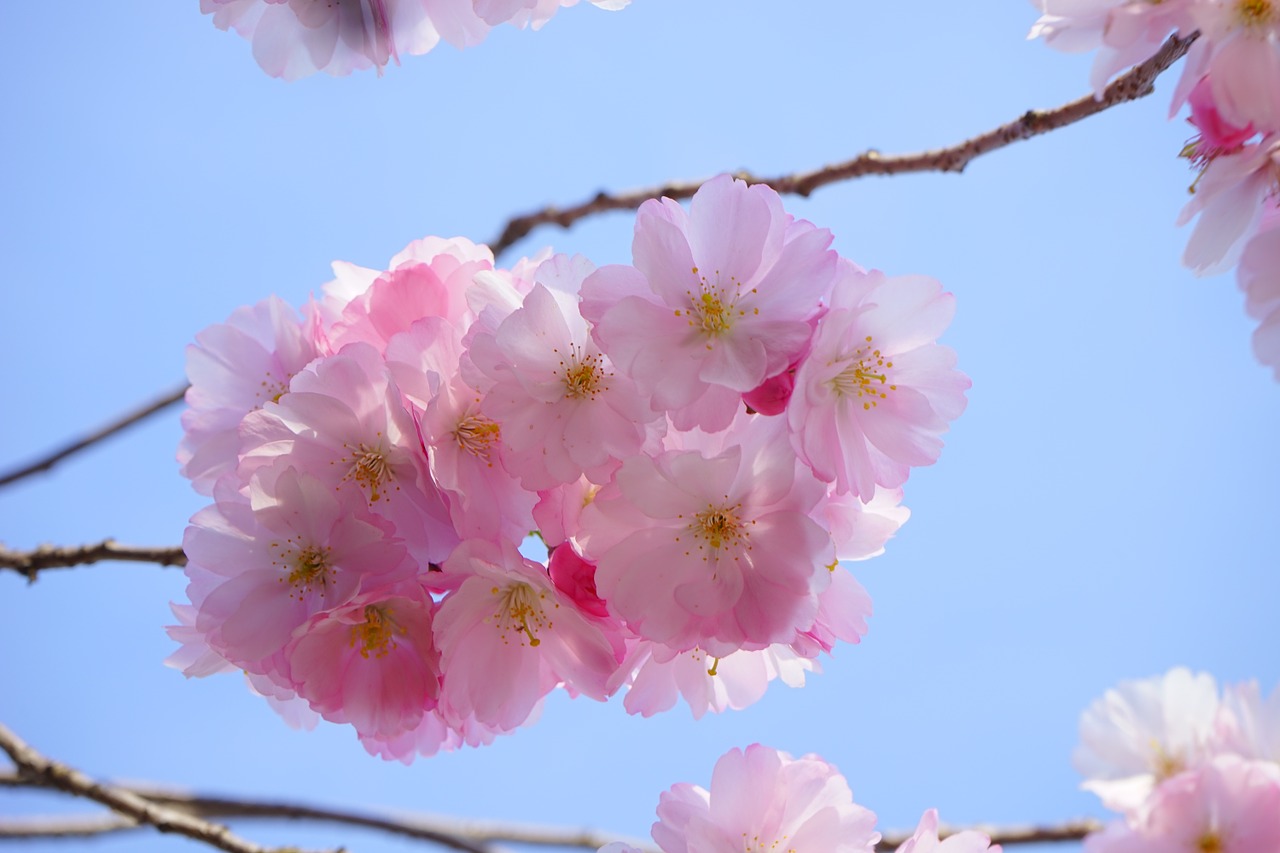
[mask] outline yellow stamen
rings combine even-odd
[[[461,419],[452,433],[460,449],[474,456],[488,460],[492,447],[500,438],[500,425],[477,413],[468,415]]]
[[[691,290],[686,292],[689,299],[689,307],[675,310],[675,316],[687,316],[689,325],[711,339],[730,330],[734,319],[746,315],[746,311],[737,307],[741,295],[739,283],[734,276],[729,276],[727,285],[720,283],[718,270],[715,274],[716,283],[712,283],[694,267],[692,272],[700,278],[700,286],[697,292]],[[759,310],[755,307],[752,314],[758,314]]]
[[[289,378],[282,380],[278,379],[269,372],[264,379],[260,382],[260,390],[256,395],[261,399],[268,399],[272,402],[278,402],[281,397],[288,391]]]
[[[345,478],[354,480],[369,492],[369,501],[376,502],[382,498],[384,484],[394,479],[394,472],[381,446],[375,447],[362,443],[354,451],[354,456]]]
[[[594,398],[597,393],[608,389],[607,382],[608,375],[601,364],[601,356],[596,354],[583,354],[581,348],[574,345],[567,361],[561,359],[560,364],[567,397],[575,399]]]
[[[367,660],[371,653],[377,658],[384,657],[389,651],[397,648],[396,635],[405,636],[405,631],[394,619],[388,606],[369,605],[364,608],[365,622],[351,627],[351,646],[360,645],[360,655]]]
[[[1274,22],[1277,16],[1275,6],[1271,0],[1237,0],[1235,7],[1237,20],[1244,28],[1263,28]]]
[[[333,570],[330,561],[331,552],[329,548],[320,546],[311,546],[294,552],[292,566],[286,580],[294,587],[298,594],[311,591],[318,587],[323,596]]]
[[[797,853],[797,849],[787,843],[790,836],[784,835],[776,839],[771,839],[757,835],[750,836],[745,832],[742,832],[742,847],[743,853]]]
[[[885,357],[881,350],[873,348],[872,337],[867,335],[865,345],[858,348],[851,354],[836,360],[845,362],[843,369],[827,383],[839,397],[848,396],[863,400],[863,410],[875,409],[880,399],[887,399],[887,392],[896,390],[896,384],[888,384],[888,370],[893,368],[893,362]]]
[[[1222,853],[1225,849],[1225,845],[1219,834],[1212,832],[1208,832],[1197,840],[1195,849],[1200,853]]]
[[[538,631],[552,629],[553,623],[544,612],[543,607],[547,593],[535,591],[531,584],[516,582],[504,587],[493,587],[490,592],[498,598],[498,609],[494,616],[501,637],[505,643],[510,643],[509,634],[517,635],[519,644],[535,647],[542,642],[537,635]]]
[[[1152,761],[1153,769],[1157,782],[1161,782],[1174,776],[1186,769],[1185,762],[1178,756],[1167,752],[1158,740],[1152,739],[1151,744],[1154,756]]]
[[[708,504],[708,508],[696,514],[686,529],[712,549],[718,552],[720,549],[741,546],[748,542],[748,533],[743,522],[738,515],[741,509],[741,504],[726,504],[718,505]],[[697,550],[704,550],[704,545],[699,545]],[[707,554],[702,559],[707,560]]]

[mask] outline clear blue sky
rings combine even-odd
[[[863,645],[841,648],[803,691],[777,686],[753,709],[693,721],[684,707],[650,720],[627,718],[620,704],[552,699],[540,723],[490,746],[400,765],[367,757],[347,728],[292,732],[233,675],[193,682],[166,668],[168,601],[183,598],[184,576],[155,566],[107,565],[48,573],[33,586],[0,574],[0,719],[41,750],[96,775],[331,804],[606,828],[645,838],[660,791],[679,780],[706,784],[721,753],[756,741],[835,762],[885,828],[910,828],[933,805],[947,822],[1041,823],[1101,812],[1068,764],[1079,712],[1112,683],[1185,664],[1229,680],[1280,681],[1276,507],[1280,390],[1249,353],[1249,322],[1231,276],[1197,281],[1177,264],[1188,233],[1172,225],[1193,177],[1176,157],[1191,128],[1165,119],[1172,74],[1153,97],[976,161],[965,174],[858,180],[786,202],[789,210],[835,232],[837,249],[864,266],[936,276],[958,297],[958,316],[946,339],[973,380],[969,409],[954,426],[939,464],[911,476],[905,498],[914,515],[883,557],[856,567],[877,608]],[[812,168],[874,147],[888,153],[944,145],[1087,92],[1087,62],[1023,40],[1036,13],[1026,3],[961,4],[638,0],[624,13],[566,9],[539,34],[500,29],[481,48],[410,57],[384,74],[283,84],[259,72],[243,39],[218,31],[187,2],[14,5],[4,13],[11,43],[0,56],[0,256],[5,260],[0,466],[21,462],[182,380],[184,347],[200,329],[273,292],[297,305],[325,281],[333,258],[379,268],[409,240],[426,234],[491,239],[509,214],[596,193],[743,168],[768,173]],[[96,541],[173,545],[202,501],[176,473],[176,409],[46,475],[0,490],[0,540],[13,547]],[[631,215],[617,213],[527,237],[504,261],[547,245],[607,264],[630,260]],[[344,829],[242,824],[241,833],[264,843],[336,846],[367,853],[428,848]],[[0,816],[93,808],[38,794],[1,793]],[[184,839],[139,834],[100,842],[98,851],[197,850]],[[69,841],[28,849],[70,851]]]

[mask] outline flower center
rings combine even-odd
[[[1195,850],[1199,853],[1222,853],[1225,849],[1225,845],[1222,839],[1217,833],[1210,831],[1202,836],[1197,840]]]
[[[498,597],[499,607],[494,617],[501,637],[505,643],[511,643],[509,636],[515,635],[520,645],[539,646],[541,641],[537,635],[538,631],[551,629],[553,624],[543,611],[546,593],[536,591],[527,583],[517,582],[502,588],[493,587],[490,593]]]
[[[488,460],[492,446],[500,439],[500,425],[479,414],[469,414],[461,419],[452,433],[460,449],[474,456]]]
[[[279,399],[288,391],[289,378],[281,379],[276,378],[272,373],[268,372],[260,383],[260,389],[257,393],[258,398],[269,400],[274,403],[278,403]]]
[[[607,390],[605,383],[607,375],[601,363],[602,357],[596,354],[583,354],[580,347],[574,345],[567,362],[561,359],[560,366],[563,372],[563,380],[566,391],[566,397],[575,399],[594,398],[601,390]],[[552,351],[558,353],[558,349]]]
[[[331,552],[328,547],[312,545],[294,552],[287,581],[294,589],[295,596],[318,589],[322,596],[334,570],[330,561]]]
[[[712,284],[705,275],[701,275],[697,267],[692,267],[693,273],[699,277],[700,285],[698,291],[686,291],[689,301],[689,307],[675,310],[674,315],[687,317],[689,325],[708,337],[715,337],[730,330],[735,319],[746,315],[746,311],[737,307],[739,299],[739,284],[734,276],[730,276],[727,287],[719,283],[719,272],[714,273],[718,283]],[[760,309],[756,308],[753,313],[758,314]],[[754,288],[749,292],[756,293]],[[712,348],[709,342],[706,347]]]
[[[398,647],[396,635],[405,636],[405,631],[394,619],[388,606],[369,605],[364,608],[364,622],[352,626],[350,643],[353,648],[359,643],[361,656],[367,660],[371,655],[380,658]]]
[[[713,549],[730,548],[744,545],[748,540],[748,532],[739,516],[741,504],[715,506],[709,504],[708,508],[696,514],[687,529],[697,538]]]
[[[369,500],[376,503],[383,495],[383,486],[394,479],[394,474],[386,454],[380,447],[374,447],[361,443],[355,450],[351,465],[344,479],[352,479],[369,491]]]
[[[888,398],[886,392],[898,390],[896,384],[886,384],[888,377],[887,371],[893,367],[893,362],[885,359],[880,349],[873,349],[872,336],[866,336],[865,345],[860,347],[852,354],[842,359],[846,364],[842,371],[828,382],[838,396],[847,396],[862,400],[864,410],[870,410],[878,405],[879,400]]]
[[[796,848],[788,845],[788,836],[783,836],[778,839],[771,840],[760,836],[749,836],[745,831],[742,835],[744,853],[796,853]]]
[[[1235,9],[1237,18],[1241,25],[1247,28],[1263,28],[1272,22],[1277,15],[1272,0],[1237,0]]]
[[[1165,750],[1161,744],[1153,739],[1152,744],[1154,754],[1153,763],[1153,772],[1158,783],[1173,777],[1187,768],[1179,756],[1171,754]]]

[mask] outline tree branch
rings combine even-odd
[[[487,845],[498,842],[535,846],[570,847],[594,850],[620,837],[595,830],[477,821],[451,820],[418,815],[390,818],[339,809],[330,809],[285,802],[257,801],[181,793],[163,789],[133,786],[120,788],[154,803],[203,818],[238,818],[308,820],[371,828],[404,837],[427,841],[470,853],[490,853]],[[0,821],[0,838],[83,837],[136,829],[136,824],[111,816],[81,816]],[[1051,827],[969,827],[992,837],[992,842],[1007,846],[1034,843],[1078,841],[1103,827],[1095,820],[1078,820]],[[49,784],[41,780],[29,781],[15,774],[0,775],[0,787],[37,787]],[[908,832],[888,833],[876,849],[886,851],[896,849],[912,834]],[[961,831],[961,827],[941,827],[941,837]],[[657,853],[650,845],[640,845],[642,850]]]
[[[48,470],[67,457],[79,452],[153,415],[182,400],[188,388],[184,385],[141,407],[124,414],[114,421],[94,432],[71,442],[33,462],[0,475],[0,487],[4,486],[37,473]]]
[[[883,155],[872,149],[852,159],[812,171],[765,178],[741,170],[734,175],[750,184],[765,184],[782,194],[808,196],[815,190],[832,183],[873,175],[890,175],[924,172],[961,172],[973,159],[1017,142],[1072,124],[1114,106],[1150,95],[1157,77],[1185,54],[1199,33],[1185,37],[1171,36],[1155,55],[1112,82],[1099,99],[1089,95],[1051,110],[1031,110],[1011,122],[950,147],[909,154]],[[634,209],[646,200],[664,197],[680,200],[691,197],[704,181],[672,182],[659,186],[612,195],[601,190],[594,198],[563,209],[551,206],[509,219],[498,238],[489,245],[497,256],[540,225],[554,224],[566,229],[579,220],[605,211]]]
[[[140,547],[120,545],[110,538],[94,544],[67,547],[44,545],[29,551],[10,550],[0,543],[0,569],[11,569],[27,577],[29,582],[34,582],[38,573],[44,569],[65,568],[105,561],[157,563],[162,566],[184,566],[187,561],[181,547]]]
[[[230,853],[287,853],[283,848],[266,848],[240,838],[222,826],[210,823],[186,813],[160,805],[126,789],[103,784],[74,769],[50,760],[33,749],[6,727],[0,723],[0,746],[13,760],[20,778],[99,802],[132,821],[152,826],[161,832],[180,834]]]

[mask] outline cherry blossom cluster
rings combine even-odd
[[[1074,764],[1086,778],[1083,786],[1124,817],[1085,840],[1086,853],[1257,853],[1280,850],[1280,689],[1264,699],[1256,681],[1230,685],[1220,692],[1212,676],[1177,667],[1164,676],[1125,682],[1110,690],[1083,714]]]
[[[1099,96],[1113,75],[1153,56],[1168,35],[1196,36],[1172,98],[1171,116],[1187,103],[1191,122],[1198,132],[1181,152],[1199,171],[1192,188],[1193,197],[1180,214],[1179,225],[1198,217],[1182,261],[1198,275],[1218,274],[1238,265],[1237,280],[1246,295],[1246,309],[1261,322],[1253,337],[1254,355],[1280,378],[1280,154],[1280,3],[1275,0],[1032,0],[1043,14],[1030,33],[1056,48],[1074,53],[1097,49],[1091,82]]]
[[[372,67],[380,70],[403,54],[420,55],[432,50],[442,39],[458,49],[478,45],[494,27],[504,24],[539,29],[562,7],[576,5],[580,0],[200,0],[201,13],[212,15],[214,24],[222,30],[232,29],[251,42],[254,59],[270,76],[294,80],[322,70],[334,76]],[[631,0],[589,0],[594,6],[612,10],[623,9]]]
[[[854,802],[848,782],[835,768],[814,754],[797,758],[757,743],[742,749],[732,749],[716,762],[709,790],[683,782],[660,795],[652,837],[664,853],[736,853],[740,851],[786,851],[790,853],[874,853],[882,836],[875,830],[876,814]],[[989,837],[974,831],[963,831],[939,840],[937,810],[925,811],[914,834],[897,848],[897,853],[1001,853],[1001,846],[991,846]],[[598,853],[642,853],[638,848],[617,841],[599,849]]]
[[[190,388],[179,457],[184,475],[215,502],[194,516],[184,538],[190,603],[176,606],[177,666],[194,676],[234,667],[293,720],[315,716],[353,725],[369,751],[400,759],[487,740],[525,724],[555,687],[602,701],[625,687],[627,711],[649,716],[685,699],[694,715],[751,705],[774,679],[798,687],[837,641],[859,642],[872,608],[867,593],[840,561],[874,557],[907,517],[900,490],[913,466],[932,464],[969,385],[950,349],[934,342],[952,318],[953,298],[933,279],[866,271],[831,251],[832,234],[786,213],[776,192],[722,176],[703,185],[687,209],[667,199],[648,202],[637,211],[632,264],[597,267],[583,257],[541,255],[501,270],[488,249],[462,239],[427,238],[410,244],[381,271],[336,262],[335,277],[300,315],[273,297],[201,332],[187,354]],[[550,554],[545,565],[520,552],[533,530]]]

